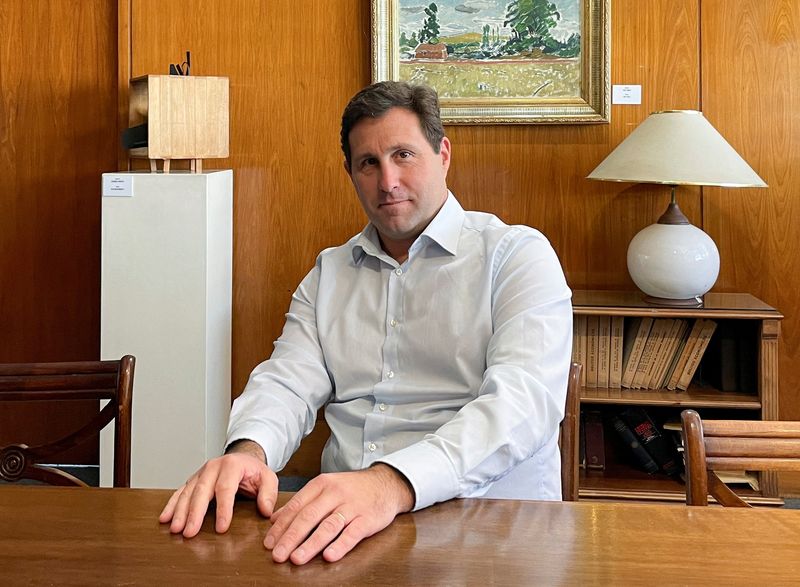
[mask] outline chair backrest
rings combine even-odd
[[[0,402],[63,400],[109,400],[107,405],[82,427],[63,438],[43,445],[30,447],[25,444],[14,444],[0,448],[0,479],[11,482],[23,479],[30,479],[54,485],[72,485],[87,486],[84,482],[66,472],[40,464],[54,461],[50,457],[82,443],[98,434],[111,420],[115,420],[114,469],[114,487],[130,487],[131,419],[132,391],[135,360],[133,356],[127,355],[118,360],[103,361],[51,363],[0,364]]]
[[[580,380],[582,365],[578,363],[571,363],[569,373],[564,417],[560,425],[559,445],[561,458],[561,469],[562,501],[577,501],[579,480],[578,465],[579,430],[580,412]]]
[[[800,422],[739,420],[702,420],[695,410],[684,410],[681,415],[686,472],[686,499],[688,505],[707,506],[709,493],[723,506],[751,507],[735,493],[716,475],[713,470],[740,471],[748,470],[759,471],[800,471]]]

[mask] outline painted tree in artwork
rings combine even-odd
[[[440,29],[438,21],[438,7],[434,1],[424,10],[427,17],[423,23],[423,28],[420,30],[418,38],[420,43],[438,43]]]
[[[489,47],[489,39],[490,27],[488,24],[484,24],[482,31],[482,35],[481,48],[485,49]]]
[[[512,0],[507,6],[504,25],[512,30],[512,37],[506,44],[506,50],[510,52],[527,51],[545,47],[552,39],[550,31],[554,28],[561,17],[554,3],[547,0]]]

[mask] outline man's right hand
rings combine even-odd
[[[238,491],[256,499],[259,512],[267,518],[272,514],[277,497],[278,483],[276,474],[266,465],[264,451],[257,443],[245,440],[235,444],[225,455],[208,461],[180,488],[172,495],[159,517],[161,523],[170,522],[170,531],[188,538],[195,536],[199,531],[211,500],[216,498],[216,532],[225,533],[231,524],[235,496]]]

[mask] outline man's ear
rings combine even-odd
[[[451,159],[451,143],[447,137],[443,137],[440,146],[440,152],[439,154],[442,158],[442,162],[444,169],[445,175],[449,168],[450,163]]]

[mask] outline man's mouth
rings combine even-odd
[[[410,200],[404,199],[402,200],[395,200],[379,203],[378,208],[384,207],[390,207],[407,202]]]

